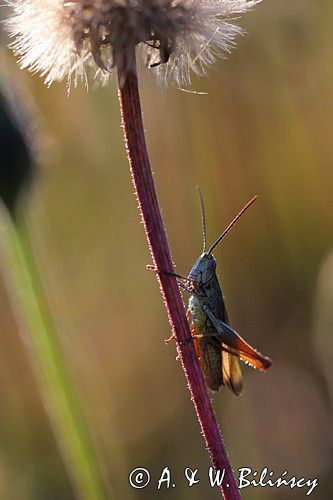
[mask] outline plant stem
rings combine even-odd
[[[21,217],[15,218],[2,211],[1,232],[1,240],[4,251],[6,276],[6,280],[13,303],[14,312],[19,312],[19,320],[24,334],[29,335],[24,337],[37,378],[40,383],[43,399],[56,437],[65,461],[68,467],[79,497],[89,500],[103,500],[111,497],[107,493],[95,450],[64,354],[53,317],[45,294],[37,265],[35,261],[24,219]]]
[[[159,269],[173,272],[173,264],[156,192],[146,144],[141,109],[137,74],[133,72],[124,77],[118,75],[119,83],[119,94],[124,131],[133,183],[135,188],[150,250],[154,264]],[[201,429],[215,470],[225,471],[224,481],[221,486],[221,492],[225,499],[236,500],[240,497],[230,462],[227,455],[218,425],[207,391],[192,342],[184,343],[190,338],[191,334],[178,284],[175,277],[157,274],[173,334],[177,342],[177,347]]]

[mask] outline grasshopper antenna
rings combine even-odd
[[[223,232],[213,244],[208,251],[208,254],[211,254],[214,249],[224,238],[235,224],[245,212],[256,200],[257,199],[257,195],[250,200],[236,216],[227,227]]]
[[[202,226],[203,240],[203,253],[207,252],[206,251],[206,228],[205,211],[203,199],[201,191],[199,186],[197,186],[197,191],[200,205],[201,211]]]

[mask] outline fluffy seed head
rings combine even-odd
[[[133,55],[137,47],[149,67],[165,82],[173,77],[179,85],[188,84],[192,71],[199,75],[204,75],[206,66],[210,65],[219,57],[223,57],[233,47],[235,38],[243,30],[232,22],[234,17],[251,8],[261,0],[6,0],[14,12],[6,21],[7,28],[13,41],[10,45],[14,52],[19,55],[21,67],[43,75],[47,84],[67,78],[69,85],[73,79],[75,85],[79,79],[87,80],[87,71],[90,66],[101,79],[107,79],[111,71],[112,67],[116,66],[123,77],[134,68],[135,63]]]

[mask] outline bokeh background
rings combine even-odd
[[[205,197],[209,242],[216,238],[240,207],[256,192],[260,199],[215,252],[232,325],[250,342],[275,361],[269,374],[257,373],[244,365],[245,393],[239,400],[224,390],[212,398],[234,469],[247,466],[260,471],[265,466],[279,474],[287,470],[293,475],[319,479],[312,498],[332,499],[333,297],[333,187],[332,152],[333,74],[332,53],[333,7],[331,0],[267,0],[240,22],[250,33],[239,41],[238,49],[227,60],[217,63],[204,80],[193,79],[191,88],[206,95],[186,93],[174,87],[162,93],[145,70],[140,76],[147,137],[165,223],[177,270],[186,274],[201,250],[200,216],[195,188],[199,184]],[[62,328],[61,335],[108,479],[119,498],[202,499],[219,498],[206,479],[209,463],[174,345],[162,342],[169,336],[169,327],[155,277],[144,268],[150,259],[133,192],[122,136],[115,84],[88,92],[81,86],[67,97],[64,85],[55,84],[48,90],[39,79],[20,71],[5,47],[4,35],[1,57],[3,87],[18,94],[33,116],[39,147],[39,175],[30,199],[29,216],[36,249],[50,298]],[[0,499],[73,499],[75,495],[48,421],[4,285],[0,289],[1,350],[0,361]],[[244,499],[304,498],[307,489],[243,489]],[[129,471],[139,465],[151,470],[152,484],[144,490],[133,490],[128,483]],[[170,467],[177,488],[156,490],[157,481],[164,466]],[[182,477],[185,466],[200,468],[201,484],[189,489]]]

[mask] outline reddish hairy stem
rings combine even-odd
[[[136,191],[141,215],[143,220],[149,247],[154,263],[157,268],[174,272],[173,264],[156,192],[146,144],[141,109],[137,75],[130,72],[125,79],[120,79],[119,94],[124,131],[132,178]],[[199,422],[214,468],[221,471],[225,470],[225,474],[221,489],[222,494],[226,500],[236,500],[240,498],[233,471],[226,452],[218,425],[207,391],[197,359],[193,343],[185,342],[190,338],[191,334],[178,284],[175,277],[157,273],[161,290],[172,330],[177,342],[181,361]]]

